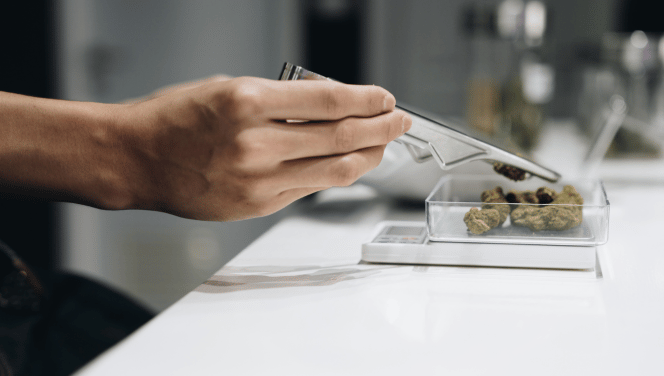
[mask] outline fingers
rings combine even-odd
[[[279,170],[278,174],[274,175],[275,185],[280,191],[284,191],[295,188],[314,188],[351,185],[360,177],[377,166],[381,161],[386,145],[380,145],[345,154],[326,157],[293,160],[284,162]]]
[[[301,198],[319,191],[329,188],[330,187],[308,187],[306,188],[295,188],[284,191],[269,197],[262,196],[252,204],[248,214],[242,217],[261,217],[273,214],[278,211],[297,200]]]
[[[269,177],[263,176],[246,185],[247,189],[242,190],[243,197],[249,198],[250,205],[249,210],[253,215],[262,216],[271,214],[300,198],[321,190],[336,186],[347,186],[353,183],[362,175],[377,166],[381,159],[385,148],[384,146],[378,146],[338,156],[305,159],[285,162],[278,171],[273,171]]]
[[[353,117],[334,122],[316,123],[293,123],[280,126],[273,138],[275,147],[279,149],[273,151],[284,160],[288,160],[319,156],[325,156],[348,153],[353,151],[386,144],[402,135],[409,130],[412,124],[412,120],[409,115],[402,111],[397,110],[370,118],[359,118]]]
[[[377,146],[383,146],[397,138],[410,129],[413,119],[400,109],[371,118],[348,118],[338,121],[314,123],[294,123],[272,122],[265,126],[252,127],[241,131],[232,138],[232,142],[225,146],[222,153],[227,165],[237,169],[254,172],[276,169],[285,161],[346,154],[355,151]]]
[[[268,209],[269,213],[267,214],[271,214],[301,198],[322,190],[324,190],[331,187],[308,187],[304,188],[296,188],[284,191],[277,195],[274,200],[273,204],[276,208],[274,210]]]
[[[369,117],[393,110],[396,102],[393,95],[384,89],[376,86],[348,85],[332,81],[317,81],[313,80],[287,81],[259,80],[261,81],[243,82],[243,84],[265,84],[264,88],[259,91],[264,115],[275,120],[299,119],[304,120],[337,120],[352,116],[359,117]]]

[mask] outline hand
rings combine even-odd
[[[233,79],[219,78],[167,92],[152,99],[126,106],[116,133],[131,160],[125,172],[131,199],[127,206],[162,211],[188,218],[211,220],[237,220],[271,214],[299,198],[332,186],[347,186],[379,164],[386,144],[410,129],[411,119],[405,112],[394,110],[395,98],[386,90],[373,86],[357,86],[325,81],[279,81],[242,77]],[[288,122],[293,119],[303,119],[309,122]]]
[[[185,82],[181,82],[176,84],[168,85],[160,88],[145,96],[141,97],[125,99],[122,103],[129,104],[134,104],[142,102],[169,94],[183,93],[189,90],[202,85],[209,84],[216,81],[224,81],[234,78],[227,75],[216,75],[211,77],[204,79]]]

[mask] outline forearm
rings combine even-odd
[[[354,86],[331,82],[285,82],[246,77],[233,79],[214,78],[198,84],[185,86],[134,104],[104,104],[50,100],[0,93],[0,191],[37,195],[52,200],[70,201],[107,209],[145,209],[161,211],[188,218],[219,221],[237,220],[270,214],[304,196],[328,187],[349,185],[380,162],[385,145],[409,129],[411,120],[407,114],[394,110],[395,98],[384,89],[373,86]],[[311,123],[288,123],[287,119],[309,119]]]
[[[0,92],[0,191],[38,196],[51,200],[70,201],[110,209],[131,207],[132,195],[122,169],[129,162],[124,149],[120,144],[114,125],[121,121],[123,110],[127,106],[94,103],[63,101],[30,97]]]

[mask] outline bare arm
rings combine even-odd
[[[234,79],[215,79],[165,92],[148,100],[127,104],[102,104],[41,99],[0,92],[0,190],[38,195],[49,199],[76,202],[106,209],[145,209],[161,211],[188,218],[211,220],[236,220],[269,214],[310,193],[333,186],[347,186],[379,163],[386,144],[410,128],[410,118],[404,112],[394,110],[394,97],[382,88],[313,81],[288,82],[243,77]],[[287,123],[286,119],[308,119],[308,123]]]
[[[116,165],[129,163],[113,133],[115,125],[121,122],[122,107],[106,104],[75,102],[36,98],[0,92],[0,190],[7,192],[16,192],[51,199],[76,202],[104,208],[119,208],[130,198],[123,185],[122,174]]]

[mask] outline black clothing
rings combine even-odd
[[[12,262],[12,251],[6,252],[6,245],[0,242],[0,318],[0,376],[21,375],[69,375],[140,327],[153,317],[153,313],[119,293],[87,278],[70,274],[60,273],[50,276],[49,283],[41,286],[29,277],[30,271],[23,271]]]

